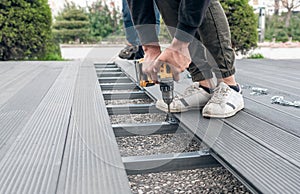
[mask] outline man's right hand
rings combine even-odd
[[[176,81],[180,80],[179,79],[179,74],[189,67],[190,62],[191,64],[191,59],[188,47],[190,43],[180,41],[175,38],[174,38],[170,46],[169,46],[157,57],[156,58],[155,62],[151,61],[152,62],[145,71],[150,78],[155,81],[157,81],[157,74],[159,71],[161,66],[166,63],[170,66],[173,75],[173,79]]]

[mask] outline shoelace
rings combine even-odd
[[[182,95],[182,93],[178,93],[174,96],[174,100],[178,100],[185,97],[186,96],[188,96],[195,93],[196,90],[200,90],[199,85],[198,87],[197,83],[193,83],[193,85],[188,87],[188,89],[187,87]]]
[[[226,98],[226,95],[227,97],[230,91],[231,91],[230,88],[226,87],[218,87],[214,89],[214,93],[211,99],[210,98],[210,102],[220,104],[224,102],[225,102]]]
[[[193,84],[193,85],[188,87],[188,89],[187,87],[184,93],[186,95],[194,94],[196,90],[197,91],[200,90],[199,85],[200,84],[194,83]]]

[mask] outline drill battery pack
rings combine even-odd
[[[168,64],[164,64],[160,67],[160,71],[158,73],[158,81],[154,81],[149,78],[144,72],[143,74],[142,68],[142,64],[143,66],[144,59],[140,59],[140,60],[135,61],[135,67],[137,79],[137,81],[141,87],[148,87],[152,86],[156,84],[159,84],[161,80],[168,79],[172,79],[173,77],[171,70],[171,69]]]

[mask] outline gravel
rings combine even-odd
[[[245,193],[246,194],[250,193],[245,186],[240,183],[236,178],[225,169],[221,167],[216,168],[206,168],[193,170],[175,171],[159,173],[153,173],[141,175],[132,175],[128,176],[130,183],[131,189],[133,193],[160,193],[189,193],[193,194],[196,193],[209,194],[222,193],[241,194]]]
[[[165,121],[166,117],[166,114],[156,113],[149,113],[145,114],[140,114],[122,115],[110,115],[110,119],[112,124],[129,123],[146,123],[157,122],[161,122]]]
[[[162,154],[175,153],[188,152],[199,151],[200,149],[204,149],[204,146],[191,138],[188,134],[182,133],[176,134],[153,135],[145,136],[123,137],[117,137],[117,141],[120,150],[121,156],[128,156],[147,155]]]
[[[116,105],[131,104],[148,104],[153,103],[153,100],[151,99],[127,99],[123,100],[106,100],[105,103],[107,105]]]
[[[103,91],[111,93],[128,93],[136,91],[140,91],[137,89],[131,89],[127,90],[103,90]]]

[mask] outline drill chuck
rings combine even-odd
[[[170,105],[173,100],[174,96],[173,92],[174,88],[174,82],[172,78],[171,79],[167,78],[169,79],[161,79],[160,84],[160,89],[162,93],[162,97],[164,101],[167,105]]]

